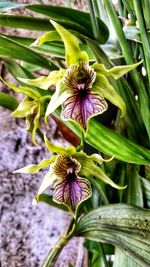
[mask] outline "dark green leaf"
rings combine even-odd
[[[87,36],[94,38],[93,34],[92,33],[92,28],[90,19],[90,15],[87,13],[72,9],[68,8],[54,6],[46,5],[31,5],[27,7],[27,8],[31,10],[48,16],[53,20],[70,29],[75,30]],[[105,24],[99,19],[97,18],[99,29],[101,34],[101,38],[100,43],[104,43],[107,41],[109,33],[107,28]]]
[[[143,193],[145,197],[147,206],[150,208],[150,181],[142,177],[140,177],[142,185],[143,191]]]
[[[121,204],[113,204],[115,205],[110,205],[99,208],[89,213],[80,219],[77,225],[76,230],[76,235],[83,236],[88,239],[100,242],[106,242],[114,245],[120,248],[123,252],[134,260],[138,264],[143,266],[141,267],[146,267],[150,266],[150,260],[149,256],[150,250],[150,211],[145,209],[139,208],[132,206]]]
[[[47,69],[51,70],[52,68],[50,65],[50,64],[47,59],[46,59],[39,54],[24,46],[6,37],[2,36],[0,36],[0,55],[17,59],[33,64],[45,68],[43,69]]]
[[[41,18],[39,18],[27,16],[12,15],[6,14],[0,14],[0,25],[2,26],[16,28],[28,29],[32,30],[43,31],[49,31],[53,29],[52,25],[50,24],[49,19]]]
[[[141,165],[149,165],[150,163],[150,150],[147,149],[133,142],[122,136],[118,133],[111,130],[99,123],[93,118],[90,122],[89,125],[89,129],[85,137],[85,141],[89,144],[105,154],[112,156],[120,160]],[[79,136],[81,136],[81,132],[78,126],[77,125],[70,122],[64,122]]]
[[[9,72],[10,73],[11,73],[14,78],[20,82],[21,81],[16,78],[18,77],[23,78],[34,79],[35,77],[33,74],[26,69],[22,67],[22,66],[15,62],[15,60],[8,58],[4,58],[4,62],[6,67]]]
[[[1,106],[8,109],[12,110],[12,111],[16,109],[18,105],[17,100],[13,97],[9,95],[4,93],[0,93],[0,106]]]

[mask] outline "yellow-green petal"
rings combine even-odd
[[[42,194],[49,186],[53,184],[59,179],[54,172],[53,165],[54,165],[53,163],[50,167],[49,171],[47,172],[43,179],[42,184],[41,184],[37,194],[37,198],[38,196],[38,195]]]
[[[102,64],[95,63],[92,65],[92,69],[93,67],[94,69],[98,74],[102,74],[106,76],[111,76],[115,79],[118,79],[130,71],[135,68],[143,62],[141,61],[139,62],[131,65],[117,66],[116,66],[110,69],[106,69],[104,65]]]
[[[51,99],[48,105],[45,116],[46,118],[52,113],[61,105],[63,104],[68,97],[72,95],[72,93],[69,89],[68,90],[65,86],[62,81],[58,83],[56,87],[56,90]]]
[[[59,71],[55,71],[49,72],[51,73],[47,76],[42,76],[36,79],[28,79],[20,78],[18,77],[19,80],[27,84],[35,86],[40,88],[46,90],[52,85],[56,85],[63,77],[64,73],[65,75],[66,70],[64,69],[60,69]]]
[[[86,52],[80,50],[79,43],[79,39],[76,37],[71,33],[63,27],[55,22],[51,20],[50,21],[53,25],[57,31],[60,35],[63,41],[65,46],[66,56],[66,60],[67,66],[70,66],[72,64],[76,64],[80,62],[81,61],[89,61],[89,60],[88,56]]]
[[[101,74],[97,74],[95,83],[94,84],[92,88],[92,91],[97,93],[101,95],[105,98],[107,99],[113,104],[118,107],[121,111],[121,117],[125,116],[126,112],[126,108],[125,104],[123,100],[118,94],[105,76]]]

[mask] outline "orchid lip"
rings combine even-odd
[[[71,157],[72,156],[58,156],[54,167],[54,171],[57,176],[59,176],[60,180],[55,184],[54,189],[53,199],[55,202],[63,204],[69,207],[69,209],[74,213],[79,204],[91,196],[91,188],[90,184],[88,180],[84,178],[78,177],[77,174],[79,172],[81,167],[79,162]]]

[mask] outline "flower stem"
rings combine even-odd
[[[53,267],[60,253],[64,247],[68,242],[71,238],[73,234],[75,228],[75,224],[74,219],[72,219],[69,224],[67,229],[65,230],[64,234],[62,234],[57,242],[54,246],[49,252],[47,256],[41,266],[42,267]]]

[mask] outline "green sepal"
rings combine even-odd
[[[102,74],[97,74],[96,76],[96,80],[92,88],[92,91],[101,95],[105,98],[107,99],[113,104],[118,107],[121,111],[121,117],[125,116],[126,112],[126,108],[125,104],[123,100],[118,94],[113,87],[109,82],[107,78]]]
[[[47,90],[51,85],[55,85],[63,78],[63,74],[64,75],[66,70],[62,69],[58,70],[60,71],[55,71],[49,72],[51,73],[47,76],[42,76],[36,79],[29,79],[19,78],[18,76],[18,79],[24,83],[38,87],[42,89]]]
[[[14,173],[26,173],[33,174],[37,173],[40,169],[48,167],[49,165],[55,161],[56,157],[57,156],[53,156],[49,159],[43,159],[40,163],[36,165],[37,164],[31,164],[25,167],[19,169],[13,172]]]
[[[37,46],[35,45],[39,46],[46,42],[55,41],[56,41],[60,40],[60,36],[56,30],[48,32],[47,32],[36,40],[33,44],[32,42],[32,46]]]
[[[29,100],[27,97],[25,97],[22,102],[18,105],[17,109],[11,113],[12,115],[13,116],[19,118],[23,118],[27,116],[28,114],[32,114],[34,110],[37,106],[37,102]]]
[[[37,91],[34,89],[30,87],[26,87],[24,86],[18,87],[6,81],[0,77],[0,80],[3,80],[1,81],[11,89],[15,91],[15,92],[22,93],[33,99],[37,99],[42,96],[41,95],[38,91]]]
[[[46,147],[47,147],[50,152],[59,154],[60,155],[67,155],[65,156],[69,155],[67,156],[71,155],[70,156],[75,154],[76,152],[76,148],[73,146],[67,146],[66,148],[62,146],[58,145],[55,145],[50,142],[47,138],[45,134],[44,137],[44,139]]]
[[[86,52],[80,50],[79,43],[79,39],[76,37],[71,33],[63,27],[57,23],[52,20],[50,20],[50,21],[60,35],[63,41],[65,46],[66,58],[66,62],[68,67],[72,64],[76,64],[80,62],[81,61],[89,61],[89,60],[88,56]]]
[[[100,167],[95,164],[93,160],[85,159],[81,161],[79,158],[78,160],[80,163],[82,167],[79,174],[87,177],[90,176],[94,176],[92,177],[98,178],[104,182],[104,183],[108,184],[117,189],[124,189],[127,187],[125,186],[120,186],[115,183],[104,173]]]
[[[34,118],[33,119],[33,123],[32,120],[32,113],[31,116],[31,123],[30,120],[30,113],[28,117],[27,115],[26,122],[29,126],[29,127],[28,131],[30,132],[31,130],[32,136],[32,140],[35,145],[38,145],[36,141],[36,132],[39,127],[41,114],[41,106],[42,105],[38,104],[37,111],[37,113],[33,114]]]
[[[106,76],[110,76],[114,78],[114,79],[118,79],[130,71],[134,69],[142,63],[142,61],[139,62],[134,64],[122,66],[116,66],[110,69],[106,69],[104,65],[102,64],[95,63],[92,65],[92,69],[93,67],[94,69],[98,74],[102,74]]]
[[[62,80],[57,84],[56,89],[56,90],[51,99],[48,105],[45,116],[46,118],[58,108],[56,107],[58,107],[64,103],[66,99],[72,95],[72,94],[71,90],[67,89],[63,83]]]

